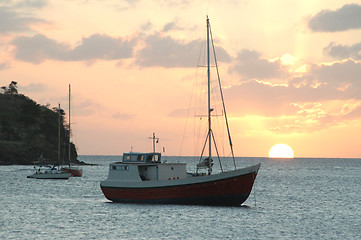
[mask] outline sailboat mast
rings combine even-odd
[[[69,83],[69,128],[68,143],[68,163],[70,168],[71,151],[70,146],[71,148],[70,142],[71,126],[71,119],[70,117],[71,113],[70,115],[71,111],[71,98],[70,100],[71,94],[71,86]]]
[[[211,124],[211,111],[212,111],[211,107],[210,92],[211,94],[210,83],[210,57],[209,38],[209,19],[207,15],[206,19],[207,23],[207,64],[208,90],[208,133],[209,151],[209,160],[208,173],[211,174],[212,170],[211,162],[212,150],[211,151],[212,145],[212,141],[211,143],[212,138],[211,133],[212,135]]]
[[[60,132],[61,120],[60,105],[60,103],[58,103],[58,162],[60,165],[60,157],[61,159],[60,152],[60,140],[61,136]]]

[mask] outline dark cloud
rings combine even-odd
[[[18,37],[14,39],[12,43],[16,46],[15,55],[17,59],[37,64],[47,60],[74,61],[93,61],[101,59],[106,60],[114,60],[126,58],[130,58],[133,53],[134,41],[129,41],[118,38],[113,38],[109,36],[96,34],[91,36],[88,38],[83,38],[81,42],[77,47],[73,48],[68,44],[57,42],[56,40],[50,39],[40,33],[32,37]]]
[[[24,16],[23,14],[16,12],[11,9],[7,7],[1,7],[0,5],[0,34],[15,32],[31,31],[31,25],[36,23],[45,22],[45,21],[38,18],[28,16]]]
[[[241,75],[244,80],[256,78],[254,79],[261,79],[282,78],[289,74],[284,70],[282,65],[279,60],[272,62],[266,59],[262,58],[260,53],[256,51],[248,50],[242,50],[238,55],[236,63],[230,68],[230,72],[236,72]]]
[[[167,36],[162,36],[158,33],[151,35],[147,36],[145,40],[145,47],[138,52],[137,57],[137,62],[140,66],[145,67],[159,66],[168,68],[175,67],[193,67],[197,66],[197,60],[199,59],[200,49],[202,45],[201,41],[197,40],[185,43]],[[228,62],[231,59],[226,50],[220,47],[216,47],[217,57],[218,61]]]
[[[333,42],[331,42],[328,46],[323,49],[324,54],[325,54],[332,57],[336,59],[340,59],[340,60],[344,59],[351,58],[355,60],[361,60],[361,53],[360,55],[361,47],[361,42],[359,43],[357,43],[351,46],[346,46],[337,44]]]
[[[361,6],[356,4],[348,4],[339,9],[335,11],[328,10],[324,10],[320,12],[310,19],[308,25],[310,29],[314,32],[332,32],[343,31],[351,29],[357,29],[361,28]]]

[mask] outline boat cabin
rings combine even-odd
[[[139,153],[131,152],[129,153],[124,153],[123,155],[122,162],[116,162],[110,164],[109,171],[108,180],[118,180],[127,182],[142,181],[169,180],[176,180],[188,177],[187,176],[186,169],[186,163],[161,163],[161,153]]]
[[[160,163],[161,161],[161,153],[139,153],[132,152],[128,153],[124,153],[123,156],[123,162],[130,162],[147,163]]]

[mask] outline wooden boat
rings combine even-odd
[[[213,159],[212,158],[212,141],[214,137],[211,124],[212,112],[210,101],[210,74],[209,47],[210,29],[209,20],[207,16],[207,49],[208,97],[208,132],[197,169],[196,173],[187,173],[185,163],[167,163],[161,162],[161,154],[155,151],[155,142],[157,139],[153,133],[153,153],[133,153],[135,152],[124,153],[122,161],[110,164],[108,178],[100,183],[101,189],[106,198],[114,202],[129,203],[172,204],[224,205],[227,206],[240,205],[247,199],[250,194],[261,164],[258,164],[244,168],[237,169],[234,158],[231,138],[229,132],[228,123],[222,93],[223,109],[225,116],[230,145],[235,167],[235,170],[225,171],[221,168],[222,172],[216,174],[212,174]],[[202,158],[207,141],[209,146],[208,157]],[[201,173],[197,170],[207,167],[208,173]]]

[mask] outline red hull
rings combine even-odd
[[[116,202],[145,203],[172,204],[186,204],[217,205],[240,205],[247,199],[251,192],[257,173],[257,172],[247,174],[219,180],[206,182],[189,184],[158,187],[137,188],[115,187],[108,187],[100,186],[107,199]]]
[[[82,169],[77,169],[66,167],[62,167],[61,170],[68,173],[71,173],[73,177],[82,177]]]

